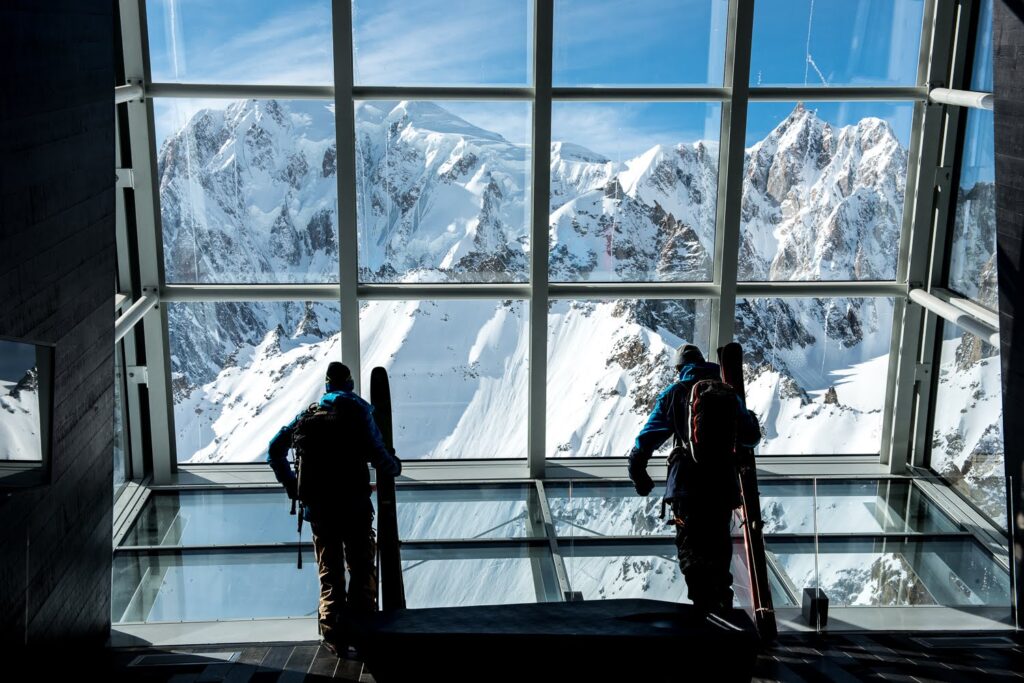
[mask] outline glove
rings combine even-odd
[[[298,500],[297,485],[297,480],[292,479],[284,481],[284,486],[289,499],[294,500]]]
[[[654,483],[646,470],[646,459],[642,457],[638,450],[634,448],[629,455],[629,459],[628,472],[630,480],[633,482],[638,495],[642,496],[646,496],[654,489]]]
[[[636,473],[635,477],[631,477],[638,495],[643,496],[649,495],[654,488],[655,485],[653,481],[646,471],[646,470]]]

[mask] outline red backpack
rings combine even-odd
[[[705,378],[692,383],[680,385],[672,401],[672,420],[675,433],[679,443],[688,445],[689,454],[696,464],[734,464],[734,457],[738,424],[738,405],[736,392],[730,385],[716,378]]]

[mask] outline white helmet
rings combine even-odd
[[[688,363],[700,362],[701,363],[705,362],[705,358],[698,347],[692,344],[684,343],[677,348],[674,353],[673,362],[674,367],[678,369]]]

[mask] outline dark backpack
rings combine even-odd
[[[738,425],[737,415],[738,411],[737,394],[729,384],[709,376],[690,383],[679,383],[672,398],[672,421],[677,444],[685,444],[692,460],[698,464],[733,464]]]
[[[296,426],[292,438],[292,445],[295,451],[297,467],[297,497],[304,503],[316,507],[324,507],[341,502],[355,493],[369,493],[369,474],[366,462],[352,456],[361,451],[357,433],[353,435],[351,407],[339,402],[330,407],[311,405]]]

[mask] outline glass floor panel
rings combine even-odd
[[[112,619],[113,623],[198,621],[303,616],[315,616],[319,591],[318,577],[312,549],[303,551],[303,569],[296,569],[297,552],[294,548],[277,550],[245,551],[120,552],[115,554],[113,564]]]
[[[659,518],[661,497],[653,493],[646,497],[639,497],[630,483],[601,483],[572,481],[546,484],[545,488],[556,533],[559,537],[644,536],[674,536],[674,529]],[[663,490],[662,482],[655,491]]]
[[[766,546],[788,581],[798,592],[819,584],[833,606],[1010,606],[1010,577],[972,537],[953,538],[819,539],[817,560],[814,540],[769,538]]]
[[[156,491],[149,497],[135,522],[120,544],[124,546],[177,546],[253,544],[291,542],[297,540],[296,518],[289,514],[290,502],[283,488],[239,489],[190,491]],[[305,531],[308,540],[308,526]]]
[[[841,533],[864,534],[894,532],[936,533],[961,531],[959,527],[930,501],[909,480],[869,479],[837,480],[820,478],[817,482],[817,531],[824,534]],[[815,530],[815,486],[812,480],[782,482],[767,480],[759,484],[762,514],[767,534],[795,533],[812,534]]]
[[[403,546],[402,561],[407,608],[445,607],[546,602],[560,599],[552,556],[547,547],[520,546],[515,544],[498,544],[488,547],[467,547],[436,549],[425,549],[415,546]]]
[[[675,545],[671,542],[634,544],[622,543],[611,544],[588,541],[561,545],[570,589],[582,593],[584,600],[638,598],[690,603],[687,597],[687,586],[678,564]],[[735,537],[731,570],[733,577],[734,605],[747,606],[750,601],[749,580],[742,540]],[[798,605],[787,593],[782,581],[770,571],[769,576],[775,607],[789,607]]]
[[[261,544],[291,542],[297,540],[296,517],[289,515],[290,505],[283,488],[154,492],[120,545],[173,547]],[[397,492],[400,536],[404,540],[519,538],[544,535],[542,522],[530,523],[529,511],[532,506],[539,521],[541,516],[536,488],[531,485],[497,485],[484,487],[448,486],[399,486]],[[304,531],[308,539],[308,525]]]
[[[460,485],[397,486],[399,533],[403,540],[474,539],[544,537],[544,531],[536,487],[531,484],[517,485],[469,486]],[[535,520],[531,523],[531,509]]]

